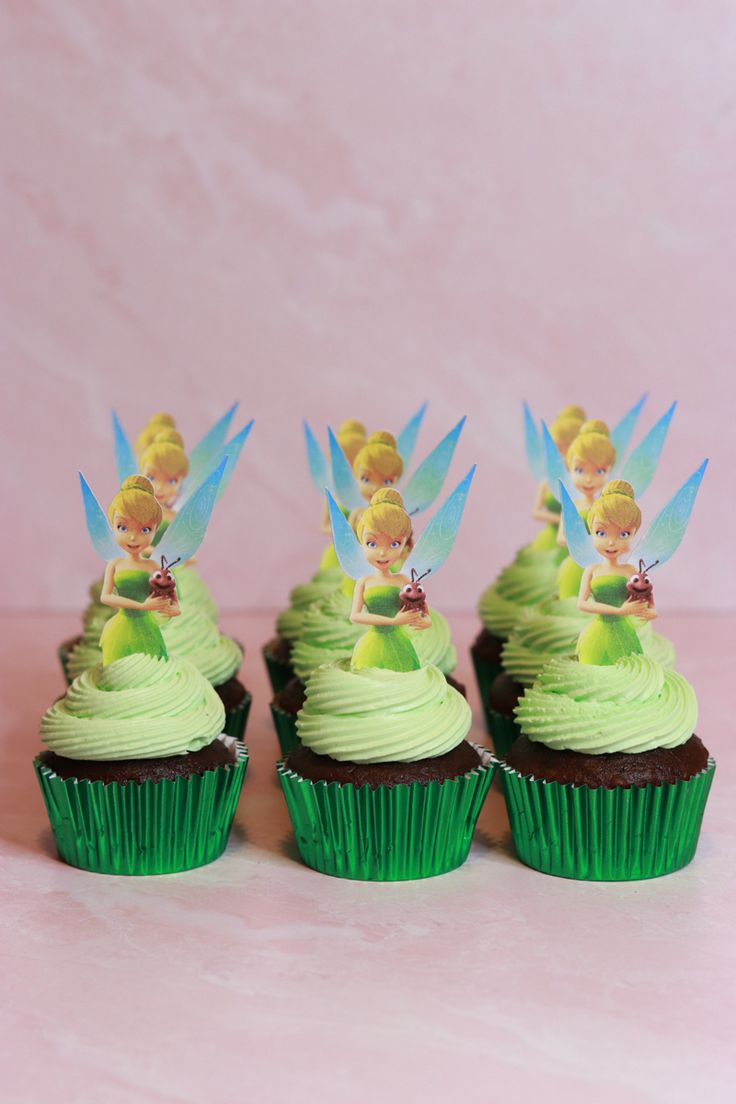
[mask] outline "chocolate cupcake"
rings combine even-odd
[[[684,867],[693,858],[715,765],[696,734],[697,704],[694,691],[682,676],[639,652],[609,665],[584,664],[569,658],[556,658],[546,665],[532,687],[526,690],[515,711],[522,734],[511,746],[502,764],[508,813],[517,854],[525,863],[543,872],[570,878],[597,880],[625,880],[656,877]]]
[[[95,872],[134,875],[169,873],[199,866],[214,860],[224,850],[242,786],[248,755],[243,743],[223,734],[225,712],[221,701],[207,680],[188,661],[135,654],[83,673],[45,714],[39,734],[47,749],[39,754],[34,764],[61,859],[72,865]]]

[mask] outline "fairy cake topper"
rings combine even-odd
[[[404,487],[401,482],[409,467],[407,457],[400,451],[401,437],[395,440],[389,432],[381,431],[372,435],[350,464],[331,428],[329,434],[332,480],[326,487],[334,486],[337,498],[351,511],[353,524],[358,520],[354,512],[365,508],[375,492],[383,487],[395,487],[401,491],[406,511],[411,515],[426,510],[435,500],[440,492],[466,419],[464,416],[443,439],[436,445],[419,465]]]
[[[229,459],[216,495],[219,501],[226,489],[253,424],[253,419],[227,442],[226,438],[239,403],[235,403],[207,432],[187,455],[182,437],[176,430],[174,419],[168,414],[155,414],[136,440],[135,452],[116,413],[112,413],[115,457],[119,480],[141,473],[151,480],[156,497],[164,511],[164,522],[173,520],[175,506],[181,508],[186,501],[220,465],[226,455]]]
[[[577,651],[580,663],[609,665],[626,656],[643,651],[638,635],[627,617],[632,616],[651,621],[657,617],[649,571],[666,563],[679,546],[684,536],[707,464],[707,459],[685,482],[657,515],[648,530],[640,535],[642,515],[631,483],[620,478],[606,484],[589,513],[590,533],[564,485],[560,484],[563,516],[570,555],[583,570],[578,599],[578,609],[595,616],[579,638]],[[628,561],[635,550],[639,567]]]
[[[354,532],[330,491],[326,492],[336,553],[344,573],[356,580],[351,615],[352,623],[368,626],[368,631],[356,642],[351,661],[352,669],[371,667],[399,671],[415,670],[421,666],[416,650],[404,628],[429,629],[432,623],[424,601],[403,602],[402,596],[420,598],[418,580],[438,571],[452,550],[474,473],[474,466],[441,506],[415,545],[412,519],[399,492],[393,488],[378,489],[373,495]],[[405,559],[406,574],[392,572],[392,568]],[[366,575],[366,565],[374,571]]]
[[[167,529],[157,549],[160,561],[146,556],[163,518],[163,510],[156,498],[151,482],[140,474],[127,477],[110,503],[106,516],[81,472],[80,482],[88,532],[94,548],[107,563],[100,601],[118,611],[106,624],[100,640],[103,666],[127,655],[142,653],[167,658],[167,652],[159,626],[152,614],[157,613],[170,617],[180,613],[171,566],[180,560],[187,560],[196,552],[204,537],[229,461],[225,456],[217,467],[189,497]]]

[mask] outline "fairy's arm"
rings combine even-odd
[[[560,513],[557,535],[557,544],[563,548],[567,547],[567,543],[565,535],[564,516]]]
[[[557,524],[559,520],[559,515],[552,512],[545,507],[545,501],[548,490],[546,481],[541,481],[538,485],[533,507],[532,514],[533,519],[551,524]]]
[[[149,597],[143,603],[114,593],[114,580],[117,561],[110,561],[106,566],[100,598],[102,603],[116,609],[143,610],[165,612],[169,606],[169,600],[164,597]]]
[[[366,576],[357,581],[354,590],[353,601],[350,618],[351,623],[372,626],[387,626],[406,625],[420,627],[427,626],[422,614],[417,611],[399,611],[394,617],[390,617],[378,614],[372,614],[364,609],[365,588]]]

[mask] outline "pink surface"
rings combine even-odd
[[[2,621],[3,638],[16,641],[2,656],[2,907],[4,1001],[1,1038],[4,1098],[16,1104],[167,1104],[310,1101],[507,1101],[522,1104],[543,1091],[544,1101],[649,1104],[731,1101],[734,1076],[734,982],[733,775],[736,758],[728,722],[736,618],[669,617],[665,627],[679,649],[679,668],[696,684],[702,707],[699,730],[719,762],[697,856],[689,868],[658,881],[622,884],[576,883],[544,877],[514,859],[502,798],[494,789],[484,807],[469,861],[459,871],[426,882],[376,885],[329,879],[300,866],[273,766],[278,754],[258,647],[269,634],[273,618],[229,616],[222,626],[248,644],[244,679],[255,694],[247,738],[252,754],[233,837],[224,857],[207,868],[181,875],[137,880],[90,875],[57,861],[31,765],[40,711],[63,689],[54,648],[78,626],[77,617],[48,615]],[[472,617],[453,619],[460,666],[477,710],[466,647],[477,627]],[[479,716],[472,735],[484,741]]]
[[[108,418],[113,403],[133,430],[155,409],[172,407],[189,442],[236,396],[258,421],[202,565],[222,604],[251,609],[276,606],[317,561],[319,505],[305,471],[299,418],[306,414],[316,426],[360,413],[372,428],[397,427],[424,397],[432,402],[422,449],[464,412],[472,415],[454,473],[478,461],[478,475],[455,565],[435,585],[439,607],[465,609],[532,528],[525,520],[534,492],[523,466],[518,416],[522,396],[549,418],[563,403],[581,400],[592,414],[614,420],[647,386],[654,416],[675,396],[682,401],[664,470],[652,489],[649,510],[709,452],[714,461],[679,568],[658,581],[660,605],[701,608],[735,603],[734,577],[719,570],[723,547],[734,547],[733,414],[736,115],[733,108],[734,4],[655,0],[615,4],[444,2],[284,4],[212,0],[208,3],[15,2],[3,4],[3,115],[2,474],[6,523],[36,557],[32,587],[3,572],[0,605],[79,609],[97,566],[81,527],[74,471],[82,466],[106,500],[113,489]],[[716,516],[718,540],[709,540],[704,521]]]

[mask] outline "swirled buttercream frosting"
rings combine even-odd
[[[577,598],[566,598],[550,602],[539,608],[524,610],[502,650],[502,663],[505,671],[517,682],[524,686],[530,686],[546,662],[557,656],[574,656],[579,633],[590,623],[590,615],[577,609]],[[638,619],[632,619],[645,654],[666,667],[673,667],[675,662],[674,647],[667,638],[654,632],[651,623]]]
[[[330,597],[340,590],[344,577],[339,568],[328,568],[317,572],[309,582],[296,586],[290,593],[290,606],[278,616],[276,626],[278,635],[289,641],[294,641],[300,636],[303,618],[306,611],[316,603]]]
[[[291,662],[298,677],[304,681],[317,666],[350,657],[356,643],[365,632],[365,626],[353,624],[350,620],[352,600],[342,590],[304,612],[300,633],[291,654]],[[427,630],[407,629],[422,664],[434,664],[445,674],[450,674],[456,666],[457,657],[446,618],[436,610],[430,610],[432,626]]]
[[[532,687],[526,690],[515,711],[524,735],[555,750],[569,750],[590,754],[602,754],[614,752],[635,753],[661,748],[674,748],[684,743],[694,734],[698,713],[697,701],[693,688],[682,676],[643,654],[629,655],[610,666],[581,664],[575,659],[565,657],[551,660],[543,669]]]
[[[412,762],[445,754],[462,742],[471,727],[471,711],[465,698],[450,686],[438,667],[428,666],[407,673],[375,668],[351,669],[349,659],[335,664],[318,668],[306,682],[306,703],[297,716],[297,730],[302,743],[316,752],[339,760],[365,763],[382,762]]]
[[[71,759],[114,760],[166,757],[201,750],[222,732],[225,716],[222,702],[208,681],[186,660],[137,654],[122,658],[104,667],[96,667],[85,672],[72,683],[65,695],[44,714],[40,729],[41,739],[50,750]]]
[[[559,556],[556,550],[539,551],[526,547],[517,554],[514,562],[504,568],[492,585],[487,588],[481,596],[478,607],[480,619],[487,630],[503,640],[509,636],[526,608],[537,606],[555,596]]]

